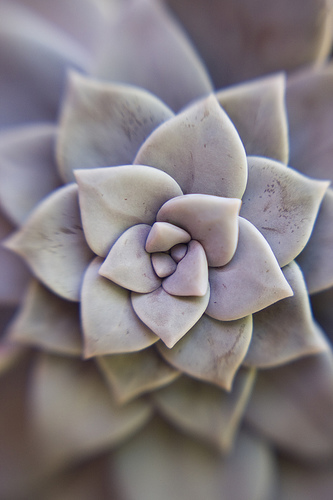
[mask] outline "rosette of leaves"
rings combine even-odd
[[[55,190],[34,203],[40,185],[29,173],[20,189],[22,204],[17,202],[17,180],[24,163],[16,162],[17,170],[2,168],[7,180],[1,193],[4,206],[21,227],[5,244],[24,258],[34,276],[20,312],[8,330],[10,341],[35,346],[49,353],[37,356],[32,381],[32,422],[38,430],[38,443],[48,472],[114,445],[149,422],[155,410],[183,432],[226,453],[232,445],[258,369],[270,368],[272,382],[256,388],[247,419],[283,447],[287,442],[293,451],[298,445],[288,440],[285,426],[271,433],[267,390],[272,392],[277,368],[295,359],[324,352],[325,369],[318,383],[326,397],[331,386],[331,352],[326,338],[313,318],[307,290],[320,278],[319,290],[331,287],[330,238],[322,228],[331,223],[331,190],[327,181],[316,180],[289,167],[285,80],[281,74],[221,91],[196,101],[176,114],[160,100],[142,89],[97,81],[73,73],[69,80],[56,137],[56,156],[48,165],[48,185],[56,179]],[[116,455],[116,469],[122,477],[123,459],[127,468],[135,446],[165,439],[164,425],[156,423]],[[311,455],[314,447],[319,456],[333,453],[328,423],[321,442],[311,425],[300,430],[301,435],[306,429],[309,447],[302,451]],[[314,251],[320,261],[324,273],[310,275]],[[3,146],[3,156],[9,158],[15,151],[15,140]],[[300,90],[303,78],[290,83],[287,96],[292,96],[294,84]],[[251,446],[251,437],[242,436],[240,448]],[[193,451],[195,459],[210,463],[214,454],[204,458]],[[263,496],[270,475],[262,473]],[[31,155],[31,142],[27,139],[24,159]],[[255,447],[260,466],[263,448],[256,443]],[[45,156],[40,155],[39,169],[45,173]],[[38,145],[51,151],[49,138]],[[297,98],[290,110],[297,119]],[[307,286],[297,260],[303,265]],[[82,352],[89,361],[77,360]],[[329,73],[319,72],[320,82]]]
[[[155,93],[165,104],[142,91],[114,86],[112,87],[73,75],[59,126],[40,124],[3,133],[0,146],[1,232],[6,234],[44,213],[36,224],[42,224],[37,247],[47,249],[37,265],[29,261],[38,280],[32,282],[21,311],[1,341],[1,395],[7,409],[1,415],[1,494],[4,498],[224,498],[270,499],[277,496],[276,472],[281,476],[279,497],[296,499],[310,495],[330,499],[332,457],[332,356],[320,329],[312,319],[307,296],[309,290],[315,316],[325,328],[326,338],[332,336],[332,189],[307,177],[331,179],[332,68],[309,70],[287,81],[288,139],[283,80],[281,75],[217,94],[173,115],[191,100],[212,92],[212,83],[181,28],[157,2],[79,1],[80,22],[77,22],[77,2],[2,1],[1,8],[0,87],[3,126],[56,118],[65,73],[70,66],[108,80],[135,83]],[[145,157],[149,151],[149,140],[157,140],[161,148],[182,117],[209,109],[201,128],[193,123],[198,139],[214,117],[222,132],[218,139],[229,170],[236,150],[244,192],[192,192],[186,180],[159,165],[142,165],[151,183],[151,170],[181,189],[177,197],[197,204],[214,198],[234,200],[234,222],[222,235],[234,241],[235,252],[224,266],[208,265],[208,285],[212,289],[212,275],[224,272],[237,263],[246,230],[242,226],[253,227],[247,250],[256,256],[251,242],[266,238],[274,256],[275,279],[294,295],[274,301],[274,283],[262,308],[244,319],[220,319],[205,313],[171,348],[140,318],[151,344],[128,353],[129,343],[117,348],[116,354],[98,354],[98,340],[86,325],[84,352],[93,359],[82,361],[81,307],[73,300],[73,279],[94,256],[82,235],[80,208],[69,187],[74,169],[86,186],[85,175],[127,166],[130,173],[139,153]],[[289,3],[285,9],[279,4],[279,17],[266,5],[250,20],[251,30],[241,29],[242,49],[230,51],[230,30],[220,29],[221,17],[213,5],[205,7],[205,21],[191,33],[212,71],[215,82],[229,83],[273,69],[288,68],[323,59],[329,54],[329,27],[331,16],[325,2],[302,2],[302,10],[295,5],[295,16],[291,16]],[[259,170],[277,174],[282,167],[294,178],[288,187],[289,199],[281,195],[279,208],[290,207],[291,199],[309,202],[303,207],[310,219],[300,221],[286,265],[277,249],[277,239],[267,237],[272,227],[256,220],[255,213],[266,207],[252,200],[261,198],[252,182]],[[1,298],[6,304],[19,301],[29,274],[14,254],[4,248],[1,258]],[[185,248],[202,246],[206,260],[209,252],[206,235],[190,220],[183,230],[183,216],[170,224],[190,235]],[[234,327],[224,331],[216,347],[225,351],[224,365],[213,358],[213,366],[227,367],[212,376],[204,367],[211,364],[204,354],[213,353],[212,344],[222,324]],[[114,280],[84,272],[84,283],[107,283],[109,288],[122,289],[121,305],[125,296],[143,294],[113,284]],[[205,258],[177,266],[178,282],[199,268],[206,275]],[[252,2],[228,7],[226,2],[219,2],[234,26]],[[211,349],[202,349],[199,365],[190,364],[203,345],[192,341],[203,329]],[[256,367],[260,368],[245,419],[247,427],[234,439],[254,382]],[[194,3],[189,8],[185,1],[176,5],[186,13],[184,24],[195,23]],[[197,170],[196,182],[202,188],[203,172],[212,173],[211,187],[218,172],[211,168],[218,162]],[[49,282],[50,263],[60,260],[66,268]],[[279,198],[276,183],[263,189],[267,202]],[[287,227],[287,211],[291,220],[303,212],[282,210],[279,229]],[[166,357],[184,343],[186,356]],[[169,222],[153,220],[146,225],[170,229]],[[250,45],[254,39],[262,40],[268,23],[270,36],[265,43]],[[61,209],[65,223],[54,239]],[[181,304],[194,297],[169,294]],[[57,194],[67,202],[51,210]],[[270,206],[268,220],[277,220],[277,215]],[[20,362],[11,371],[8,368],[21,354]],[[188,157],[179,156],[190,173]],[[134,308],[125,309],[138,322]],[[223,141],[231,141],[232,149],[223,148]],[[229,47],[223,56],[215,48]],[[64,294],[64,277],[70,285]],[[165,423],[151,415],[160,413]],[[280,450],[276,457],[270,443]],[[198,140],[196,159],[203,141]],[[249,64],[239,63],[241,54]],[[240,276],[241,291],[247,290]],[[96,257],[95,267],[105,256]],[[54,143],[57,143],[57,158],[54,157]],[[160,277],[162,289],[167,277]],[[294,168],[306,175],[298,177]],[[173,139],[179,150],[179,137]],[[210,144],[210,153],[218,146]]]

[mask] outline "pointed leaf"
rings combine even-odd
[[[228,263],[231,259],[235,252],[238,240],[238,216],[241,204],[241,200],[234,198],[225,198],[198,194],[196,195],[192,194],[178,197],[165,203],[158,212],[157,217],[158,221],[170,222],[183,228],[190,234],[192,238],[200,242],[204,248],[207,256],[208,264],[215,267],[222,266]]]
[[[84,230],[88,243],[96,254],[105,257],[116,240],[125,230],[134,225],[142,223],[151,224],[155,221],[156,214],[160,207],[169,199],[182,194],[180,187],[170,176],[156,169],[145,166],[128,166],[83,170],[76,171],[76,176],[79,187],[79,195],[81,212]]]
[[[107,35],[94,58],[95,64],[92,69],[92,73],[105,80],[131,83],[149,90],[158,96],[173,109],[177,110],[195,99],[212,91],[210,79],[200,59],[184,33],[163,7],[162,3],[149,0],[121,3],[118,17],[114,17],[108,28]]]
[[[229,452],[231,448],[254,382],[255,370],[243,370],[238,373],[231,393],[227,393],[218,388],[208,384],[199,382],[188,377],[183,376],[167,387],[153,393],[153,399],[160,413],[167,418],[186,433],[192,434],[196,437],[202,438],[223,452]]]
[[[169,223],[165,222],[155,222],[152,226],[151,230],[148,236],[146,243],[146,251],[151,253],[154,252],[165,252],[169,250],[174,246],[178,244],[184,243],[188,243],[192,237],[188,233],[179,227]]]
[[[135,159],[134,163],[154,166],[168,173],[178,182],[185,194],[196,193],[236,198],[241,198],[245,190],[247,179],[247,165],[244,147],[234,126],[213,95],[186,108],[182,113],[181,113],[160,126],[153,132],[140,149]]]
[[[112,471],[122,487],[122,496],[128,500],[143,500],[152,499],[167,500],[171,499],[192,500],[201,500],[205,498],[212,500],[233,500],[237,499],[256,500],[266,500],[272,496],[275,476],[275,465],[272,452],[263,441],[244,433],[240,435],[234,451],[224,459],[214,450],[182,435],[163,423],[155,420],[145,429],[132,439],[116,450],[112,457]]]
[[[309,293],[315,293],[329,288],[333,286],[333,261],[332,257],[333,239],[333,190],[329,188],[327,191],[322,203],[310,238],[305,248],[298,257],[297,261],[303,271]]]
[[[33,346],[47,351],[65,355],[80,355],[82,351],[81,340],[81,331],[78,305],[64,300],[49,291],[36,281],[33,281],[24,300],[22,307],[18,315],[9,327],[8,334],[13,341]]]
[[[250,222],[240,216],[239,221],[239,239],[237,249],[233,258],[226,266],[218,268],[209,268],[209,280],[211,288],[211,297],[206,313],[213,318],[225,321],[241,318],[258,311],[284,298],[292,295],[293,293],[281,270],[271,249],[264,237]]]
[[[252,366],[264,368],[276,366],[304,356],[329,350],[329,345],[323,333],[313,319],[307,291],[302,272],[294,261],[282,269],[284,274],[295,295],[266,308],[253,316],[253,337],[244,363],[248,366]]]
[[[280,74],[259,79],[228,88],[217,93],[217,99],[232,121],[240,135],[246,151],[247,155],[263,156],[287,163],[289,154],[288,134],[287,119],[285,105],[285,77],[282,73]]]
[[[112,247],[100,269],[99,274],[111,280],[126,289],[141,293],[148,293],[158,288],[161,284],[161,280],[155,273],[151,261],[151,256],[145,249],[146,240],[152,226],[144,224],[138,224],[126,230],[119,238]]]
[[[179,377],[180,372],[172,367],[164,361],[162,357],[153,349],[145,349],[139,352],[133,353],[120,354],[109,356],[103,356],[96,359],[106,379],[110,386],[115,397],[119,404],[123,404],[145,393],[152,391],[169,384]]]
[[[333,456],[333,421],[331,417],[333,409],[333,364],[332,353],[325,353],[299,360],[279,368],[259,372],[256,384],[250,400],[247,419],[255,429],[270,439],[278,447],[304,459],[308,458],[312,460]]]
[[[202,316],[207,306],[209,299],[209,286],[205,296],[188,296],[186,297],[170,295],[161,287],[156,290],[148,294],[142,294],[132,293],[131,298],[132,304],[135,312],[139,317],[164,343],[168,348],[172,348],[192,327]]]
[[[80,169],[131,164],[139,148],[149,134],[161,123],[173,116],[172,111],[154,96],[143,90],[128,86],[96,81],[76,73],[71,73],[61,115],[59,135],[57,146],[57,158],[61,175],[65,182],[70,182],[74,180],[73,170]]]
[[[45,449],[46,460],[58,465],[71,460],[81,460],[97,452],[101,452],[118,443],[144,425],[151,416],[151,407],[141,399],[121,407],[117,406],[112,399],[109,391],[93,363],[89,361],[81,361],[44,355],[39,358],[33,375],[31,397],[33,421]]]
[[[61,182],[58,176],[54,159],[54,142],[56,128],[52,125],[45,124],[15,129],[1,136],[0,145],[0,189],[1,203],[13,222],[20,225],[38,202],[55,189],[60,186]]]
[[[163,280],[162,285],[164,290],[171,295],[186,296],[203,296],[206,294],[208,285],[208,266],[205,252],[201,244],[195,240],[191,240],[188,246],[188,251],[182,260],[178,263],[177,268],[174,273]]]
[[[333,146],[330,131],[333,124],[333,108],[332,104],[333,94],[332,86],[333,82],[333,68],[331,64],[315,68],[310,68],[291,76],[287,83],[286,98],[288,114],[290,145],[290,165],[307,175],[322,179],[329,179],[333,182],[332,161]]]
[[[204,315],[198,322],[176,346],[169,350],[161,343],[157,345],[161,353],[168,362],[183,372],[200,380],[211,382],[229,391],[231,390],[234,377],[246,354],[251,339],[252,331],[252,317],[250,316],[237,321],[225,322],[218,321]]]
[[[93,254],[86,244],[82,229],[78,201],[77,185],[71,184],[54,192],[40,204],[35,209],[24,226],[6,241],[6,246],[24,258],[38,278],[53,291],[68,300],[78,301],[80,292],[83,274],[92,258]]]
[[[82,325],[85,345],[84,349],[86,357],[109,354],[135,351],[146,348],[158,340],[154,334],[135,314],[130,301],[130,292],[122,288],[99,275],[99,270],[103,261],[97,257],[89,267],[85,275],[82,288],[81,308],[82,312]]]
[[[328,186],[327,182],[317,181],[304,176],[296,171],[277,162],[265,158],[251,157],[249,161],[249,178],[241,209],[241,216],[252,222],[266,238],[272,249],[281,267],[285,266],[295,258],[302,250],[310,237],[320,205]]]

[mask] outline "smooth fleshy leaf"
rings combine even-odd
[[[206,446],[202,446],[198,441],[186,437],[159,421],[155,421],[132,439],[117,449],[112,456],[111,470],[121,486],[122,496],[128,500],[143,500],[152,499],[167,500],[171,499],[192,500],[201,500],[205,498],[212,500],[233,500],[237,499],[256,500],[266,500],[270,498],[273,491],[275,475],[275,464],[272,452],[266,444],[261,440],[244,433],[239,436],[234,451],[224,459],[218,453]]]
[[[156,274],[161,278],[171,275],[177,268],[177,264],[175,260],[167,253],[158,252],[151,255],[151,260],[153,268]]]
[[[286,98],[288,114],[290,145],[290,165],[307,175],[323,179],[329,179],[333,182],[332,162],[333,146],[330,132],[333,125],[333,86],[333,67],[331,63],[322,67],[306,69],[291,76],[287,82]]]
[[[10,325],[8,332],[10,339],[15,342],[33,346],[46,351],[66,355],[71,355],[80,356],[82,349],[79,309],[77,304],[62,299],[45,288],[36,281],[33,281],[23,302],[22,307],[16,318]]]
[[[52,25],[31,12],[24,6],[18,7],[17,3],[2,1],[0,7],[0,93],[2,97],[0,107],[0,126],[22,125],[22,123],[47,121],[56,119],[63,89],[63,84],[66,72],[69,67],[81,70],[87,68],[88,62],[87,54],[79,44]]]
[[[164,290],[171,295],[182,296],[203,296],[206,294],[208,285],[208,268],[206,254],[201,244],[195,240],[191,240],[188,246],[188,251],[182,260],[178,263],[177,268],[174,273],[163,280],[162,285]]]
[[[57,144],[57,157],[60,174],[65,182],[70,182],[74,180],[74,169],[80,169],[124,165],[132,163],[140,146],[153,130],[162,123],[173,116],[173,112],[162,102],[146,91],[134,87],[114,84],[90,79],[77,73],[71,73],[61,115],[60,122],[59,136]]]
[[[328,187],[329,183],[308,178],[294,170],[279,163],[265,158],[253,157],[248,159],[249,165],[249,177],[240,214],[254,224],[265,237],[270,245],[281,267],[285,266],[295,258],[303,249],[310,237],[321,202]]]
[[[172,248],[170,253],[174,261],[178,263],[179,262],[184,258],[187,252],[187,245],[183,244],[177,244],[179,245],[174,245],[176,246]]]
[[[152,226],[144,224],[138,224],[126,230],[118,239],[114,244],[102,265],[99,271],[99,274],[111,280],[115,283],[129,290],[141,293],[148,293],[158,288],[161,284],[161,280],[154,271],[151,261],[151,256],[145,249],[146,240]]]
[[[203,439],[223,452],[230,452],[245,408],[252,389],[255,377],[255,370],[242,370],[237,374],[231,394],[209,384],[199,382],[188,377],[183,376],[167,387],[153,393],[153,399],[160,413],[185,432]]]
[[[208,68],[217,89],[261,75],[283,70],[288,71],[311,64],[317,61],[324,61],[331,53],[332,33],[332,12],[331,3],[326,0],[296,0],[291,4],[289,0],[266,0],[262,2],[251,0],[210,0],[208,9],[206,0],[167,0],[196,45]]]
[[[248,220],[239,217],[239,239],[236,252],[232,260],[224,267],[209,269],[209,280],[211,288],[211,297],[206,313],[213,318],[223,321],[238,319],[258,311],[280,300],[293,294],[292,290],[285,278],[268,243],[259,231]]]
[[[12,305],[20,303],[26,289],[31,276],[25,263],[21,258],[3,246],[4,239],[9,236],[15,229],[11,223],[5,218],[0,207],[0,277],[0,301],[2,305]]]
[[[230,118],[235,126],[243,142],[247,155],[263,156],[287,163],[289,155],[288,132],[287,118],[285,106],[285,77],[282,73],[277,75],[271,76],[234,86],[218,92],[216,96],[219,102]]]
[[[0,139],[0,188],[1,204],[8,215],[15,224],[21,224],[35,206],[40,201],[52,191],[61,185],[54,160],[54,154],[55,126],[48,124],[43,124],[18,128],[3,134]]]
[[[245,190],[247,179],[247,165],[244,147],[234,126],[228,116],[222,109],[214,95],[195,103],[173,118],[169,120],[156,129],[141,147],[135,159],[134,163],[154,166],[168,173],[178,182],[185,194],[197,193],[236,198],[241,198]]]
[[[84,335],[84,351],[86,357],[136,351],[146,348],[158,340],[154,333],[142,323],[133,310],[130,299],[130,292],[122,288],[98,274],[103,260],[96,257],[89,267],[85,275],[82,288],[81,305],[82,326]]]
[[[191,238],[190,234],[185,231],[179,227],[175,225],[165,222],[155,222],[152,226],[151,230],[148,236],[146,243],[146,251],[151,253],[154,252],[165,252],[171,249],[175,245],[189,242]]]
[[[172,348],[190,329],[200,318],[203,314],[207,306],[209,299],[209,286],[205,296],[193,297],[183,297],[170,295],[162,287],[148,294],[143,294],[131,293],[131,299],[134,310],[139,317],[165,344],[168,348]]]
[[[333,286],[333,261],[332,257],[333,241],[333,190],[329,188],[326,193],[322,203],[310,238],[305,248],[298,257],[297,260],[304,274],[308,290],[310,294],[318,292],[329,288]]]
[[[210,79],[200,59],[183,31],[163,7],[162,3],[150,0],[141,0],[133,2],[120,2],[119,17],[114,16],[104,40],[94,58],[95,63],[92,69],[92,73],[105,80],[127,82],[147,89],[157,95],[173,109],[177,110],[197,98],[207,94],[213,90]]]
[[[263,368],[277,366],[301,357],[329,350],[329,345],[322,331],[313,319],[308,294],[302,272],[294,261],[287,266],[283,268],[283,272],[295,295],[266,308],[253,315],[253,337],[244,362],[246,366],[252,366]]]
[[[333,409],[333,367],[332,352],[305,358],[278,368],[263,371],[258,374],[257,381],[250,400],[247,415],[248,422],[258,431],[270,439],[279,448],[303,459],[317,459],[326,458],[333,455],[333,421],[331,417]]]
[[[87,245],[83,234],[79,209],[77,187],[74,183],[57,190],[36,207],[24,226],[6,241],[6,246],[24,258],[38,278],[53,291],[62,297],[69,300],[78,301],[81,287],[83,274],[93,256]]]
[[[114,396],[119,404],[123,404],[145,393],[152,391],[169,384],[179,377],[180,372],[165,362],[155,349],[151,348],[134,353],[119,354],[110,356],[103,356],[96,359],[107,381],[111,387]]]
[[[167,349],[162,343],[156,344],[165,359],[176,368],[189,375],[203,381],[211,382],[228,391],[231,390],[235,375],[241,364],[246,354],[252,335],[252,315],[237,321],[223,322],[215,320],[205,315],[196,324],[172,349]]]
[[[79,187],[79,194],[81,213],[85,236],[90,246],[97,255],[105,257],[116,240],[125,230],[134,225],[142,223],[151,224],[155,221],[157,211],[166,201],[176,196],[180,196],[182,192],[178,184],[167,174],[151,167],[127,165],[116,167],[82,170],[76,171],[76,176]]]
[[[238,216],[241,204],[241,200],[234,198],[225,198],[214,196],[196,194],[192,194],[178,197],[165,203],[161,208],[157,214],[157,220],[171,223],[183,228],[191,235],[192,239],[199,241],[204,248],[207,256],[208,264],[215,267],[222,266],[228,263],[234,255],[238,240]]]
[[[151,418],[151,409],[148,403],[142,400],[138,400],[121,407],[115,404],[108,389],[94,364],[90,361],[81,361],[59,357],[43,355],[37,360],[31,384],[31,408],[34,424],[45,450],[46,460],[58,466],[73,460],[81,460],[97,452],[105,451],[142,427]]]

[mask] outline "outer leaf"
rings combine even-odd
[[[89,246],[101,257],[105,257],[116,240],[125,230],[138,223],[151,224],[155,221],[157,211],[167,200],[182,194],[180,187],[170,176],[156,169],[145,166],[130,166],[126,166],[84,170],[80,170],[75,173],[79,186],[79,194],[81,211],[84,230]]]
[[[141,0],[132,3],[125,2],[120,4],[119,16],[115,17],[108,28],[108,32],[95,57],[95,68],[91,71],[99,77],[111,81],[118,81],[131,83],[147,89],[157,95],[173,109],[177,110],[197,98],[208,93],[212,90],[210,79],[202,63],[185,34],[164,9],[162,3],[150,0]]]
[[[249,316],[240,320],[229,322],[221,322],[204,315],[199,321],[176,346],[169,350],[161,343],[158,344],[158,348],[165,359],[178,369],[200,380],[211,382],[227,390],[231,390],[232,385],[235,375],[241,364],[246,354],[251,339],[252,331],[252,317]]]
[[[159,355],[153,348],[134,353],[119,354],[110,356],[103,356],[96,359],[105,377],[111,388],[115,398],[120,404],[124,404],[142,394],[152,391],[169,384],[179,377],[180,372],[169,365]]]
[[[326,335],[330,340],[333,345],[333,310],[332,306],[333,300],[333,288],[329,289],[311,296],[311,304],[313,311],[315,317],[324,330]]]
[[[80,355],[82,350],[79,312],[78,305],[64,300],[50,292],[36,281],[33,281],[29,288],[21,309],[18,315],[10,325],[8,333],[10,337],[13,341],[38,347],[47,351],[65,355]]]
[[[262,368],[276,366],[304,356],[329,350],[329,346],[322,331],[314,321],[310,306],[308,294],[302,273],[296,263],[292,262],[282,270],[295,295],[267,308],[253,315],[253,337],[245,361],[246,366],[254,366]]]
[[[78,301],[83,274],[93,255],[86,243],[82,230],[78,201],[77,185],[71,184],[56,191],[42,202],[30,216],[26,224],[6,242],[6,246],[14,251],[25,259],[37,277],[46,285],[63,298],[70,300]]]
[[[251,0],[211,0],[208,8],[205,0],[166,0],[179,17],[182,24],[188,32],[206,63],[216,87],[219,88],[262,75],[282,70],[290,70],[310,64],[316,61],[322,61],[330,54],[332,37],[332,6],[328,0],[296,0],[291,4],[289,0],[282,0],[278,3],[273,0],[259,2]]]
[[[267,239],[281,267],[292,261],[302,250],[310,237],[321,202],[329,183],[315,180],[303,176],[294,170],[271,160],[252,156],[249,160],[249,178],[246,190],[244,194],[241,215],[252,222]]]
[[[169,500],[169,498],[187,500],[201,500],[206,497],[212,500],[233,500],[237,499],[258,500],[268,500],[272,492],[275,466],[271,452],[267,446],[261,441],[242,433],[234,451],[225,461],[221,456],[210,449],[201,445],[195,440],[186,438],[172,429],[157,421],[152,424],[130,441],[116,450],[112,460],[113,472],[122,488],[123,497],[129,500],[145,500],[150,499]]]
[[[181,113],[155,130],[143,145],[136,156],[134,163],[154,166],[168,173],[178,182],[185,194],[196,193],[236,198],[241,198],[244,192],[247,180],[247,167],[244,147],[234,126],[213,95],[212,95],[187,108]]]
[[[231,393],[227,393],[218,388],[187,377],[182,377],[167,387],[153,393],[153,399],[159,411],[174,424],[186,433],[192,434],[207,441],[222,452],[229,452],[233,443],[242,416],[253,386],[255,375],[255,370],[242,370],[237,376]]]
[[[333,455],[333,422],[331,417],[333,409],[333,368],[332,353],[311,356],[276,369],[269,370],[259,373],[256,385],[249,404],[248,419],[252,426],[271,440],[280,448],[300,457],[313,459],[326,458]]]
[[[31,498],[36,497],[36,486],[41,480],[45,480],[48,466],[45,461],[37,436],[32,427],[28,404],[29,398],[27,387],[27,382],[31,374],[31,358],[25,357],[18,363],[16,367],[1,375],[0,380],[0,396],[2,403],[2,410],[0,414],[0,438],[1,442],[0,451],[0,497],[4,499],[11,499],[22,498],[22,494]]]
[[[129,352],[146,348],[158,340],[154,333],[141,322],[134,312],[130,300],[130,292],[122,288],[99,275],[99,270],[103,260],[97,257],[89,267],[85,275],[82,288],[81,306],[82,322],[85,346],[85,357],[100,355]]]
[[[333,81],[333,67],[331,63],[322,67],[308,69],[298,73],[288,79],[287,90],[286,94],[290,137],[290,164],[307,175],[323,179],[329,179],[333,181],[332,166],[332,156],[333,148],[330,131],[333,124],[333,107],[332,103],[333,93],[332,87]]]
[[[322,500],[331,500],[333,488],[332,460],[328,461],[314,467],[310,464],[304,464],[300,462],[288,460],[284,460],[280,466],[280,473],[281,493],[278,499],[285,500],[291,499],[294,500],[312,500],[315,498]]]
[[[329,288],[333,286],[333,261],[332,257],[333,239],[333,189],[328,189],[324,198],[318,214],[314,228],[308,243],[305,248],[298,257],[297,260],[303,271],[309,293],[315,293]]]
[[[240,217],[239,219],[240,229],[239,240],[236,252],[232,260],[225,266],[218,268],[210,268],[209,277],[211,288],[211,297],[206,313],[213,318],[225,321],[241,318],[258,311],[284,298],[292,295],[292,291],[283,274],[268,243],[262,235],[250,222]]]
[[[197,194],[193,194],[178,197],[167,202],[162,206],[157,215],[157,220],[174,224],[183,228],[191,235],[192,239],[198,240],[205,249],[209,266],[215,267],[222,266],[228,263],[234,255],[238,240],[238,218],[241,202],[238,198],[226,198]]]
[[[99,270],[99,274],[111,280],[115,283],[129,290],[141,293],[148,293],[156,289],[161,285],[161,281],[155,273],[152,264],[150,255],[145,249],[145,245],[151,226],[144,224],[138,224],[126,230],[119,238],[112,247],[108,255]]]
[[[44,355],[40,357],[35,369],[32,382],[31,402],[33,419],[45,451],[45,459],[54,465],[60,465],[71,460],[77,460],[105,450],[125,438],[145,424],[151,415],[151,409],[147,403],[138,400],[120,408],[114,403],[108,390],[93,363],[86,361],[85,362]]]
[[[217,98],[220,103],[234,124],[243,142],[247,155],[263,156],[287,163],[289,154],[288,133],[287,119],[285,105],[285,78],[283,74],[276,75],[267,77],[238,85],[217,93]]]
[[[44,124],[16,129],[2,135],[0,141],[0,189],[1,203],[13,222],[18,225],[23,222],[36,204],[52,191],[58,187],[61,183],[57,173],[53,156],[54,152],[55,126]]]
[[[169,294],[161,287],[156,290],[148,294],[131,293],[131,298],[132,304],[135,312],[139,317],[157,336],[161,338],[168,348],[172,348],[192,327],[202,316],[208,304],[210,291],[208,286],[207,293],[203,296],[175,296]]]
[[[3,215],[0,208],[0,277],[0,301],[2,305],[11,305],[19,303],[26,289],[30,276],[26,265],[22,260],[22,259],[6,248],[3,247],[3,240],[7,237],[14,231],[14,227],[12,225]]]
[[[163,122],[173,116],[172,111],[162,102],[146,91],[132,87],[96,81],[76,73],[71,73],[63,106],[60,123],[59,137],[57,145],[57,157],[61,176],[66,183],[74,180],[73,170],[79,169],[131,164],[140,146],[151,132]]]
[[[68,67],[82,69],[87,67],[88,61],[87,55],[77,43],[60,32],[51,24],[44,21],[25,8],[19,7],[13,2],[2,1],[0,8],[0,93],[2,97],[0,112],[0,126],[8,126],[32,122],[54,120],[57,115],[59,102],[62,94],[64,77]]]

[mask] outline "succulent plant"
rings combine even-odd
[[[20,300],[26,281],[30,281],[20,309],[2,337],[0,391],[8,409],[2,416],[2,497],[7,498],[113,498],[117,499],[186,498],[279,500],[305,498],[307,494],[330,498],[333,451],[333,376],[331,299],[333,282],[332,253],[332,180],[330,124],[332,120],[332,66],[310,67],[286,79],[282,72],[214,92],[209,76],[183,33],[159,4],[141,0],[127,3],[86,2],[87,13],[95,12],[96,33],[82,20],[85,36],[90,33],[85,59],[73,55],[74,66],[85,69],[93,77],[72,71],[68,77],[58,124],[40,123],[4,131],[0,137],[0,199],[4,214],[1,228],[5,234],[19,227],[6,241],[1,266],[8,269],[4,295],[7,304]],[[55,107],[47,109],[41,96],[33,95],[40,108],[28,107],[17,115],[10,99],[5,125],[53,118],[62,84],[50,93]],[[328,51],[328,19],[319,17],[324,3],[318,3],[317,31],[295,65],[323,58]],[[4,29],[17,31],[22,10],[5,4],[5,16],[15,20]],[[145,26],[154,45],[140,44],[136,37],[138,26]],[[276,58],[269,69],[290,69],[290,65]],[[16,43],[18,37],[1,32],[5,40]],[[27,262],[14,271],[18,261],[12,250]],[[196,18],[195,10],[183,23],[188,27]],[[266,72],[259,59],[254,75]],[[204,15],[216,18],[217,4]],[[113,39],[119,41],[118,49],[107,51]],[[178,57],[165,64],[169,49]],[[60,56],[57,75],[66,67]],[[48,10],[54,18],[65,11]],[[41,59],[40,74],[45,73],[45,59]],[[185,1],[177,7],[190,10]],[[44,8],[32,1],[33,9]],[[17,71],[19,64],[6,68]]]

